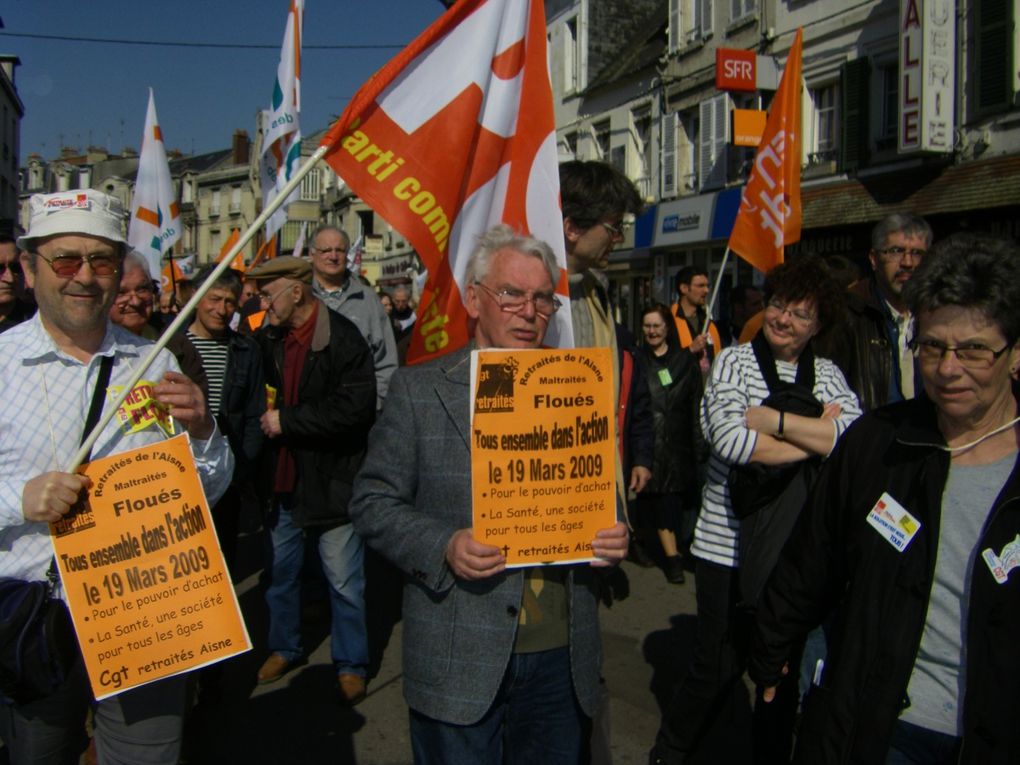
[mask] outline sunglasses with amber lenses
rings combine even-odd
[[[83,256],[79,255],[67,255],[59,254],[51,258],[39,253],[39,257],[46,261],[56,275],[62,278],[72,278],[78,273],[84,262],[88,263],[94,275],[102,277],[116,275],[119,271],[122,259],[117,255],[105,253],[95,253]]]

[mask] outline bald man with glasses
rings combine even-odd
[[[388,389],[389,381],[398,365],[396,342],[389,318],[377,294],[366,286],[349,270],[347,261],[350,248],[350,240],[347,233],[334,226],[326,225],[319,227],[311,236],[310,257],[314,273],[313,293],[332,310],[344,316],[356,325],[372,351],[376,378],[377,408],[381,408]]]

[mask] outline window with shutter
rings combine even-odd
[[[595,139],[598,155],[598,159],[606,160],[609,158],[611,134],[610,133],[610,123],[608,119],[594,126]]]
[[[833,82],[812,87],[809,91],[813,109],[812,132],[810,139],[808,161],[812,166],[836,160],[838,115],[837,84]]]
[[[700,11],[697,22],[700,31],[703,38],[713,35],[713,0],[692,0],[695,5]]]
[[[747,17],[756,12],[756,0],[731,0],[731,14],[730,19],[731,23]]]
[[[678,192],[677,174],[678,170],[678,137],[677,132],[678,115],[674,113],[661,115],[661,168],[660,172],[661,184],[660,194],[664,199],[676,196]]]
[[[700,137],[699,170],[700,189],[715,189],[725,185],[727,178],[727,145],[729,137],[729,119],[728,96],[725,92],[700,103],[699,107]]]
[[[869,98],[868,84],[870,75],[870,67],[868,58],[860,58],[842,64],[842,140],[839,144],[841,166],[844,171],[858,169],[866,162],[869,136],[869,116],[868,112]]]
[[[565,93],[574,93],[578,88],[578,39],[577,18],[575,17],[566,21],[563,27],[563,70],[564,78],[563,87]]]
[[[895,140],[897,136],[898,118],[899,72],[898,63],[891,63],[883,66],[880,71],[881,89],[881,107],[880,138],[884,143],[893,140],[890,148],[895,146]]]
[[[651,128],[652,122],[650,105],[646,104],[634,109],[631,113],[632,133],[636,162],[632,165],[637,176],[631,175],[638,187],[642,197],[648,197],[651,192],[651,172],[653,157],[653,144],[651,134]]]
[[[982,115],[1008,108],[1012,100],[1012,73],[1014,62],[1012,3],[1008,0],[976,0],[975,27],[976,33],[975,52],[976,76],[972,77],[977,114]]]
[[[669,0],[669,18],[668,41],[668,47],[670,52],[676,51],[680,46],[682,32],[681,23],[681,2],[684,0]]]
[[[700,127],[698,109],[689,109],[680,116],[679,125],[682,132],[678,158],[680,167],[678,180],[680,184],[680,189],[683,193],[699,190],[699,163]]]

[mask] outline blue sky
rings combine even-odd
[[[89,143],[117,152],[124,146],[139,149],[149,86],[154,87],[157,112],[167,147],[198,153],[229,147],[234,129],[244,128],[253,136],[256,112],[269,106],[289,0],[186,0],[159,4],[143,0],[9,0],[1,9],[0,52],[21,58],[15,81],[26,111],[21,128],[21,163],[32,152],[55,157],[62,143],[83,149]],[[406,45],[445,11],[440,0],[305,0],[304,45]],[[398,47],[379,49],[305,50],[302,63],[302,132],[307,135],[328,125],[367,78],[399,51]],[[189,48],[39,40],[13,36],[19,33],[161,41],[272,45],[272,49]]]

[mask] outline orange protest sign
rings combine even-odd
[[[616,521],[614,398],[611,349],[603,348],[508,351],[475,351],[472,355],[473,413],[471,431],[473,512],[473,534],[476,540],[502,548],[509,566],[592,561],[591,542],[598,530],[612,526]]]
[[[78,470],[93,480],[87,500],[68,518],[51,526],[58,567],[94,694],[97,700],[251,650],[251,644],[223,558],[186,434],[88,463]]]

